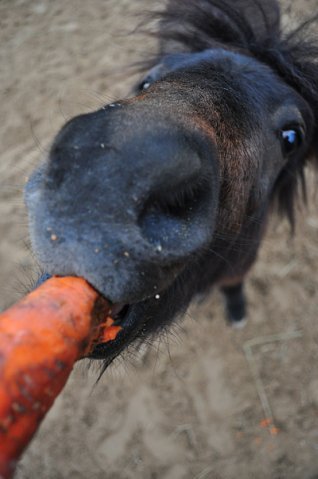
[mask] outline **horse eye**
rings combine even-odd
[[[289,155],[293,153],[300,147],[302,143],[303,137],[301,130],[296,128],[289,128],[291,129],[286,129],[281,131],[281,140],[283,151],[285,155]]]
[[[143,81],[140,85],[139,88],[142,92],[142,90],[146,90],[151,86],[151,82],[148,80]]]

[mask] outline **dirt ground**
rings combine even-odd
[[[299,211],[295,238],[291,241],[287,224],[274,218],[261,252],[259,260],[248,281],[249,323],[243,331],[233,331],[225,325],[220,297],[216,292],[203,303],[192,306],[183,323],[168,338],[163,338],[150,349],[117,362],[95,387],[96,368],[83,363],[77,366],[65,389],[48,415],[18,468],[16,479],[144,478],[151,479],[233,479],[237,478],[304,479],[318,478],[318,257],[318,231],[317,196],[311,195],[309,209]],[[153,47],[149,39],[125,35],[138,21],[134,13],[151,4],[146,0],[92,0],[88,2],[72,0],[2,0],[0,4],[0,141],[1,149],[0,174],[0,309],[9,305],[25,291],[34,269],[34,262],[29,249],[22,189],[26,177],[43,155],[57,130],[70,116],[96,108],[109,100],[126,94],[134,80],[122,68]],[[287,8],[284,22],[289,23],[300,17],[318,10],[318,0],[298,1],[283,4]],[[261,422],[271,410],[274,416],[276,428],[271,435]],[[292,4],[293,15],[287,7]]]

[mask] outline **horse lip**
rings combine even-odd
[[[88,357],[92,359],[96,359],[103,360],[103,372],[109,364],[126,349],[126,348],[138,335],[144,323],[144,319],[133,314],[134,304],[125,304],[122,308],[120,304],[115,304],[115,310],[119,308],[119,313],[115,316],[112,312],[112,316],[115,321],[114,325],[119,326],[122,328],[114,339],[105,343],[102,342],[95,345],[94,349],[91,352]]]

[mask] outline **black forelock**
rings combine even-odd
[[[195,1],[189,0],[169,0],[165,10],[161,12],[160,29],[161,48],[164,51],[169,41],[173,40],[182,44],[192,52],[213,47],[216,41],[248,50],[251,44],[255,44],[261,41],[266,43],[273,38],[273,34],[279,34],[280,24],[280,12],[278,4],[275,0],[267,0],[266,4],[258,0],[199,0]]]

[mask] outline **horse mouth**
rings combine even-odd
[[[127,313],[129,308],[129,303],[125,304],[126,303],[113,303],[109,312],[110,317],[115,321],[116,325],[120,325]]]
[[[141,314],[143,309],[143,300],[139,303],[116,303],[111,306],[110,315],[114,321],[113,326],[121,326],[121,329],[113,340],[97,343],[91,352],[88,357],[91,359],[96,359],[103,360],[103,371],[118,356],[140,335],[146,318]]]

